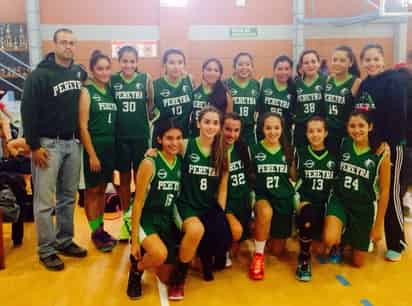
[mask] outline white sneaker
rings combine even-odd
[[[230,256],[230,252],[227,252],[226,255],[226,259],[225,268],[229,268],[232,267],[232,261]]]

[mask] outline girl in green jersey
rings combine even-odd
[[[354,98],[356,95],[361,82],[360,77],[359,79],[360,74],[357,62],[356,57],[351,48],[346,46],[338,46],[333,53],[331,63],[331,74],[328,79],[325,88],[325,93],[324,97],[325,101],[325,118],[329,128],[327,140],[327,144],[330,150],[336,154],[343,138],[346,134],[345,127],[348,117],[354,107]]]
[[[292,79],[293,63],[291,59],[288,56],[282,55],[275,59],[273,66],[273,77],[267,78],[262,78],[260,81],[260,94],[258,102],[257,109],[260,118],[267,112],[271,112],[279,114],[284,119],[288,140],[291,141],[291,134],[290,132],[292,124],[292,111],[295,101],[296,93]],[[257,134],[258,141],[264,137],[258,129]]]
[[[258,99],[260,90],[259,87],[259,82],[253,78],[253,58],[251,54],[247,52],[241,52],[236,55],[233,61],[233,66],[234,72],[232,77],[227,80],[227,86],[229,87],[233,101],[233,111],[239,114],[242,118],[243,129],[241,136],[248,145],[252,145],[256,143],[256,137],[255,128],[257,99]]]
[[[134,178],[138,167],[148,147],[150,134],[149,127],[148,113],[151,108],[152,100],[151,96],[152,92],[152,85],[150,76],[146,73],[138,71],[137,67],[138,61],[138,52],[133,46],[124,46],[118,50],[118,58],[121,71],[111,77],[111,86],[118,108],[116,135],[116,168],[120,173],[120,185],[119,192],[123,214],[123,222],[120,231],[119,240],[128,240],[130,237],[130,212],[127,213],[129,208],[131,192],[130,188],[131,180],[131,171],[133,168]]]
[[[137,172],[136,178],[139,183],[136,187],[136,195],[134,200],[132,216],[131,257],[132,261],[127,292],[130,298],[134,299],[141,296],[141,277],[144,270],[157,269],[158,276],[167,284],[167,267],[163,265],[173,263],[176,257],[176,249],[179,239],[179,232],[174,222],[173,209],[180,188],[181,168],[181,158],[178,154],[183,144],[183,136],[182,129],[171,119],[160,122],[156,139],[159,150],[156,157],[147,157],[141,163]],[[143,255],[141,248],[145,251]]]
[[[317,51],[311,49],[303,51],[299,60],[299,66],[302,71],[302,77],[296,79],[296,103],[293,111],[294,115],[294,146],[298,147],[307,145],[307,139],[305,133],[306,128],[305,125],[309,118],[316,115],[324,116],[325,111],[324,100],[324,90],[327,77],[323,76],[319,74],[320,62],[320,57]]]
[[[193,101],[193,86],[191,77],[185,72],[186,58],[183,52],[178,49],[167,49],[164,54],[162,60],[164,68],[164,75],[153,82],[153,95],[155,110],[160,119],[175,118],[180,125],[184,130],[184,136],[186,139],[189,135],[189,127],[190,115],[192,111]],[[154,128],[156,130],[157,125],[155,121]]]
[[[390,151],[387,147],[382,154],[378,154],[380,143],[373,134],[374,127],[366,112],[355,111],[349,116],[347,131],[350,138],[342,142],[337,178],[327,204],[324,237],[324,241],[328,251],[342,242],[352,247],[352,264],[356,267],[363,266],[366,253],[372,249],[373,243],[381,240],[384,230],[384,218],[388,204],[390,184]]]
[[[264,250],[267,239],[272,238],[272,250],[275,255],[279,255],[284,251],[286,243],[286,239],[290,236],[292,227],[292,221],[295,198],[295,190],[290,180],[296,178],[296,170],[294,162],[292,149],[287,140],[284,131],[284,121],[278,114],[272,113],[266,113],[261,120],[260,124],[264,137],[264,139],[253,146],[251,151],[256,177],[254,188],[256,195],[256,203],[254,207],[256,221],[255,222],[255,252],[250,266],[249,275],[252,280],[262,280],[264,277]]]
[[[107,183],[111,182],[114,169],[115,157],[115,143],[114,141],[117,107],[108,85],[110,80],[111,70],[111,62],[110,58],[99,51],[94,51],[90,60],[90,71],[92,72],[93,78],[84,85],[81,92],[79,106],[79,121],[80,137],[85,149],[84,154],[84,173],[86,186],[85,201],[85,210],[92,232],[92,240],[95,245],[100,251],[105,252],[111,251],[116,244],[116,240],[104,230],[103,224],[104,206],[104,196]]]
[[[223,72],[223,66],[220,60],[216,58],[209,58],[202,64],[202,84],[197,88],[195,90],[193,94],[193,108],[191,116],[191,136],[195,137],[199,135],[199,131],[197,127],[198,116],[201,110],[207,105],[211,105],[220,110],[222,114],[232,111],[233,107],[232,99],[229,92],[223,83],[221,79]]]

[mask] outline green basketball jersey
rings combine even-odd
[[[369,203],[374,201],[377,199],[378,191],[378,175],[380,164],[383,159],[383,155],[378,155],[374,153],[368,147],[366,150],[360,151],[357,149],[352,140],[348,139],[345,139],[342,144],[340,160],[336,188],[334,188],[334,192],[351,204],[356,205],[359,203]]]
[[[245,128],[249,127],[253,127],[255,123],[255,114],[257,110],[256,108],[260,90],[258,81],[252,79],[243,84],[239,84],[234,78],[229,78],[226,82],[232,96],[233,100],[233,111],[239,114],[242,119]]]
[[[350,113],[354,107],[354,100],[351,89],[356,79],[356,77],[349,75],[347,79],[342,82],[338,83],[334,78],[330,78],[327,83],[325,87],[325,92],[324,97],[326,110],[325,117],[329,127],[339,129],[344,127]]]
[[[217,192],[218,192],[219,178],[216,174],[213,167],[211,165],[211,155],[206,155],[199,146],[198,138],[190,138],[188,141],[183,163],[182,191],[178,201],[200,210],[209,208],[216,200]]]
[[[277,199],[287,199],[295,194],[294,188],[289,180],[289,168],[282,148],[280,147],[272,152],[264,145],[263,140],[252,147],[252,159],[255,165],[256,181],[255,191],[257,196],[264,196]]]
[[[313,151],[310,145],[300,148],[297,152],[297,162],[298,178],[297,189],[301,197],[301,200],[308,201],[315,205],[321,205],[325,204],[328,198],[330,190],[334,181],[337,164],[336,158],[327,151],[326,151],[320,156]]]
[[[153,82],[154,92],[154,104],[160,114],[160,118],[158,119],[176,118],[176,120],[184,130],[184,136],[187,137],[189,129],[189,120],[192,109],[193,93],[192,84],[189,77],[185,77],[179,80],[177,84],[170,83],[165,77],[161,77]]]
[[[124,79],[120,72],[112,76],[111,81],[111,86],[114,97],[118,107],[116,133],[118,138],[133,139],[137,139],[142,138],[147,139],[149,136],[149,128],[147,102],[148,98],[147,87],[147,81],[148,77],[146,73],[136,73],[135,77],[130,80]]]
[[[90,98],[89,114],[88,129],[91,137],[114,137],[115,133],[116,120],[117,114],[117,106],[112,95],[109,87],[107,87],[103,90],[99,89],[92,81],[88,81],[84,86],[87,90],[89,94]]]
[[[230,155],[229,179],[228,194],[228,201],[236,201],[243,200],[249,197],[250,190],[248,185],[245,167],[243,162],[240,157],[239,153],[237,152],[236,147],[232,145],[233,146],[229,149]]]
[[[207,92],[203,85],[199,85],[196,89],[193,94],[193,107],[191,117],[191,136],[196,138],[199,134],[199,130],[197,127],[197,122],[199,115],[200,111],[206,106],[209,104],[208,99],[210,92]]]
[[[297,79],[296,84],[297,97],[296,108],[294,111],[295,115],[295,122],[299,124],[305,123],[308,119],[315,115],[324,115],[324,90],[326,81],[325,77],[319,75],[311,84],[307,84],[300,78]]]
[[[154,172],[147,193],[143,210],[145,212],[149,211],[151,212],[155,211],[164,214],[172,214],[173,210],[173,205],[180,190],[181,170],[181,158],[177,156],[172,166],[166,161],[161,152],[158,152],[157,157],[153,158],[148,158],[153,161],[154,167]]]
[[[291,112],[291,95],[289,92],[287,87],[282,88],[276,83],[275,79],[271,78],[264,78],[262,81],[260,95],[258,102],[258,107],[259,117],[267,112],[271,112],[276,113],[283,117],[287,123],[290,122]]]

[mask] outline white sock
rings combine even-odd
[[[266,240],[260,241],[255,240],[255,253],[258,253],[263,255],[264,254],[264,250],[266,242]]]

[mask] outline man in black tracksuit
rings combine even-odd
[[[60,270],[64,269],[64,264],[57,255],[58,252],[66,256],[83,257],[87,255],[87,251],[73,242],[73,214],[80,173],[80,144],[77,136],[79,104],[78,103],[82,81],[85,77],[85,72],[80,66],[73,63],[75,37],[70,29],[59,29],[54,35],[54,53],[50,53],[46,57],[28,77],[25,82],[21,109],[23,128],[26,141],[30,147],[32,155],[32,170],[34,195],[33,200],[35,222],[37,230],[38,252],[41,263],[49,270]],[[56,214],[56,225],[53,225],[52,214],[54,210]]]
[[[369,76],[361,83],[355,108],[370,111],[374,125],[374,131],[378,139],[389,144],[391,152],[391,184],[389,200],[387,211],[385,217],[385,235],[388,251],[386,254],[386,259],[394,261],[400,260],[402,251],[406,248],[406,244],[404,230],[404,218],[402,208],[400,185],[400,181],[403,164],[407,125],[406,116],[406,89],[403,85],[402,77],[399,72],[392,70],[387,70],[373,77]]]

